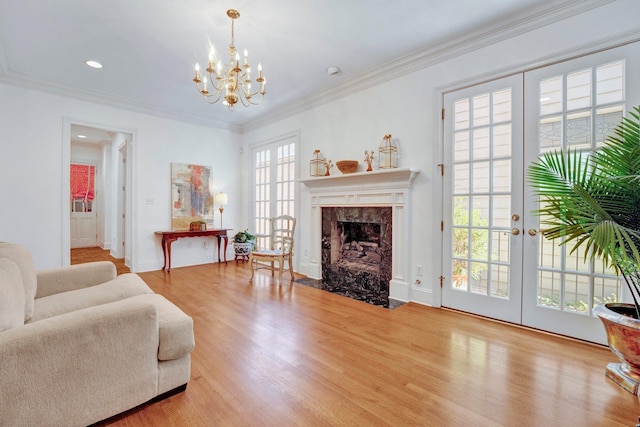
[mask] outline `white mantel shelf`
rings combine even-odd
[[[416,176],[420,171],[412,168],[398,168],[394,169],[382,170],[367,172],[361,172],[320,177],[298,180],[303,184],[312,192],[317,192],[334,191],[340,189],[360,188],[375,189],[402,188],[410,188]]]

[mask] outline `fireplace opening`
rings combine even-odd
[[[389,282],[391,278],[392,256],[392,212],[390,207],[322,207],[322,288],[326,290],[376,305],[389,306]]]

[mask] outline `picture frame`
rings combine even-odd
[[[212,173],[214,169],[210,166],[178,163],[171,163],[171,230],[189,230],[191,222],[201,222],[213,224],[214,214],[214,199]]]

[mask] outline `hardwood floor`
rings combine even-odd
[[[70,264],[77,264],[95,261],[110,261],[114,263],[116,267],[118,275],[130,272],[130,269],[124,264],[124,260],[115,258],[110,256],[110,252],[99,247],[94,247],[92,248],[78,248],[70,250]]]
[[[231,262],[172,269],[171,274],[158,271],[139,274],[155,291],[166,296],[194,318],[196,347],[192,354],[192,377],[185,393],[128,412],[103,424],[113,426],[516,426],[634,426],[640,414],[639,400],[604,377],[606,364],[617,359],[607,348],[461,314],[408,303],[391,311],[296,283],[275,284],[268,272],[260,272],[252,285],[248,265]]]

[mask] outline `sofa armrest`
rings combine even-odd
[[[0,333],[0,400],[2,407],[0,414],[0,425],[88,425],[129,409],[150,400],[156,395],[158,370],[157,351],[159,342],[157,312],[153,304],[136,299],[127,299],[53,317]]]
[[[58,293],[92,286],[107,282],[116,278],[117,272],[114,264],[109,261],[101,261],[82,264],[78,264],[59,268],[37,271],[37,289],[36,298],[39,298]]]

